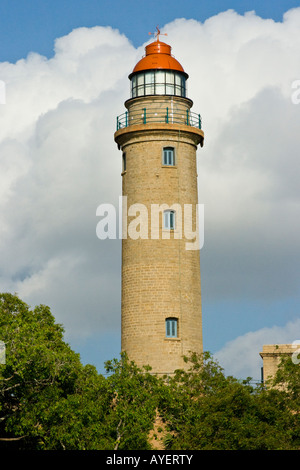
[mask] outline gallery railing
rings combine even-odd
[[[131,111],[127,111],[117,117],[117,130],[127,127],[131,125],[156,123],[179,124],[183,124],[201,129],[201,118],[200,114],[191,112],[189,108],[182,110],[172,110],[168,107],[164,108],[156,108],[150,107],[148,108],[135,108]]]

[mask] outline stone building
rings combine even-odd
[[[154,372],[159,374],[172,373],[175,369],[185,367],[183,357],[191,351],[201,353],[203,349],[202,332],[199,223],[204,223],[197,217],[198,209],[197,170],[196,153],[198,145],[203,146],[204,138],[200,115],[191,111],[194,102],[187,96],[187,74],[181,65],[171,54],[171,46],[159,40],[159,33],[156,39],[144,49],[146,54],[135,66],[129,76],[131,97],[125,102],[126,111],[117,118],[117,128],[114,137],[122,156],[123,235],[122,242],[121,349],[140,366],[149,364]]]
[[[282,357],[290,356],[291,357],[297,353],[296,346],[295,344],[273,344],[271,345],[263,345],[263,349],[260,355],[263,360],[263,376],[262,378],[264,382],[266,382],[273,379],[276,373],[278,367],[281,361]]]

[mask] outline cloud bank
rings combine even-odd
[[[120,241],[99,241],[96,236],[96,207],[102,203],[117,203],[121,190],[121,157],[113,140],[116,116],[124,111],[123,103],[129,96],[128,75],[144,53],[144,45],[136,50],[119,31],[100,26],[92,28],[79,28],[56,40],[53,58],[48,59],[34,52],[14,63],[0,63],[0,78],[6,84],[6,104],[0,104],[0,260],[0,290],[16,292],[31,305],[42,303],[50,306],[58,321],[64,324],[67,336],[76,340],[120,330]],[[293,81],[299,79],[300,7],[286,12],[282,23],[262,19],[252,12],[242,16],[232,11],[221,13],[202,23],[195,20],[178,19],[163,28],[175,56],[190,76],[188,94],[194,102],[194,111],[202,114],[206,145],[198,153],[199,202],[205,205],[205,242],[202,251],[202,289],[205,302],[226,299],[275,301],[299,296],[299,222],[300,218],[299,151],[300,108],[291,101]],[[224,361],[230,357],[230,351],[240,346],[238,337],[223,352]],[[261,318],[261,342],[273,342]],[[247,323],[247,319],[241,315],[241,322]]]

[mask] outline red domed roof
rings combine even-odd
[[[179,62],[171,55],[171,46],[163,42],[157,40],[150,44],[145,47],[146,55],[137,63],[129,77],[130,77],[137,72],[154,69],[168,69],[181,72],[187,76],[183,68]]]

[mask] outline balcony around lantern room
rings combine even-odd
[[[127,110],[117,117],[116,128],[117,131],[124,128],[134,125],[162,123],[169,124],[179,124],[187,126],[191,126],[201,130],[202,128],[202,122],[200,114],[192,112],[191,109],[192,101],[186,98],[167,96],[160,97],[156,96],[143,96],[145,97],[132,98],[125,103]]]

